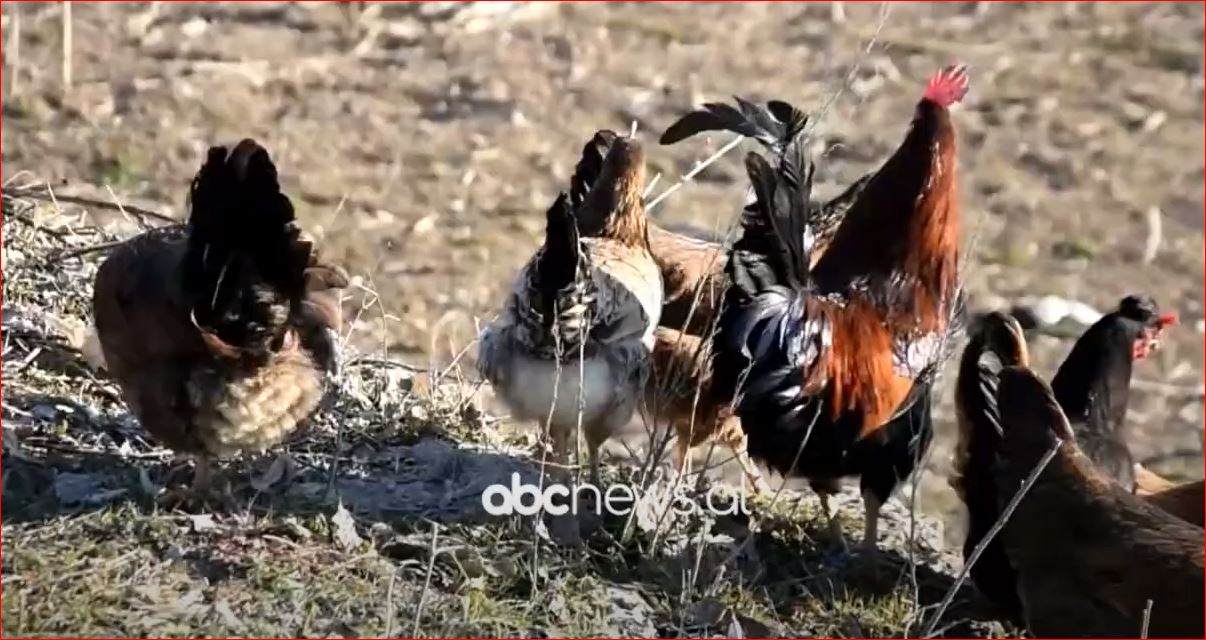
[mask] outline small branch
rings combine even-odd
[[[67,203],[119,212],[157,220],[173,224],[178,224],[182,221],[166,214],[128,205],[80,196],[54,194],[44,187],[36,188],[20,188],[10,190],[5,194],[15,198],[26,198],[55,203]]]
[[[42,265],[47,266],[72,258],[79,257],[93,253],[104,251],[123,244],[126,240],[117,240],[84,247],[68,251],[64,251],[50,257]]]
[[[1003,512],[986,535],[977,545],[955,581],[946,593],[937,610],[922,634],[923,637],[932,637],[937,624],[953,600],[956,593],[962,586],[974,566],[987,547],[1006,524],[1021,501],[1036,482],[1042,472],[1058,452],[1064,441],[1057,438],[1055,442],[1027,477],[1021,487],[1008,504]]]
[[[393,628],[395,616],[395,612],[393,596],[398,570],[394,569],[391,574],[386,593],[386,608],[385,625],[383,637],[388,638],[393,637]]]
[[[1147,599],[1143,615],[1140,638],[1145,639],[1149,638],[1149,630],[1152,610],[1154,602],[1151,599]]]
[[[731,150],[735,148],[744,140],[744,136],[737,136],[732,140],[706,159],[700,162],[677,183],[671,186],[664,191],[653,200],[646,204],[646,212],[650,211],[666,198],[680,189],[708,166],[714,163]]]
[[[436,522],[432,522],[432,535],[427,569],[423,589],[417,604],[416,611],[410,635],[412,637],[418,637],[421,618],[427,595],[429,590],[434,569],[437,551],[437,545],[439,530],[439,524]]]
[[[409,364],[397,361],[366,356],[362,356],[354,359],[344,365],[345,369],[374,366],[406,370],[416,373],[429,373],[434,369]]]
[[[72,3],[65,0],[62,4],[62,81],[64,94],[69,93],[73,84],[72,73],[72,50],[73,46],[72,37],[72,13],[71,9]]]

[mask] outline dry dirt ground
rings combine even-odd
[[[347,303],[350,317],[373,298],[381,302],[358,317],[357,340],[411,362],[445,364],[473,338],[476,323],[490,319],[515,271],[540,243],[545,207],[566,182],[582,143],[596,129],[638,127],[663,190],[724,142],[724,137],[659,148],[655,136],[680,113],[702,100],[782,97],[820,114],[820,192],[827,195],[880,163],[898,144],[926,77],[940,66],[959,60],[971,66],[972,90],[957,115],[968,290],[976,310],[1058,295],[1105,310],[1127,292],[1147,291],[1183,318],[1157,356],[1139,366],[1132,408],[1137,454],[1157,468],[1184,477],[1202,477],[1203,420],[1203,7],[1199,4],[1119,3],[847,3],[839,10],[829,3],[528,4],[413,3],[371,3],[352,11],[327,3],[106,3],[73,5],[71,89],[64,88],[61,4],[5,4],[3,12],[3,178],[15,182],[47,181],[57,193],[112,199],[181,216],[186,188],[208,145],[251,135],[270,147],[305,226],[324,240],[324,253],[347,266],[366,290]],[[732,152],[659,207],[656,219],[709,233],[729,228],[745,193],[739,152]],[[941,481],[950,447],[950,392],[944,388],[939,401],[939,433],[925,490],[939,513],[950,509]],[[1051,373],[1072,343],[1066,336],[1038,335],[1031,344],[1040,372]],[[1153,256],[1145,256],[1153,236],[1160,241]]]

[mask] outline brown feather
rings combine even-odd
[[[1099,473],[1072,440],[1072,430],[1046,384],[1027,369],[1011,368],[1002,371],[998,396],[1005,436],[999,456],[998,482],[1003,500],[1010,497],[1057,437],[1063,439],[1058,452],[1022,500],[1001,534],[1007,554],[1018,575],[1017,587],[1028,628],[1036,637],[1138,637],[1147,601],[1153,601],[1149,637],[1199,637],[1203,636],[1204,567],[1202,530],[1144,501]]]
[[[725,253],[722,245],[693,239],[661,228],[651,223],[649,227],[650,250],[661,272],[665,295],[660,324],[696,335],[703,335],[709,332],[721,302],[725,280]]]
[[[648,224],[644,208],[645,169],[645,151],[637,141],[626,138],[616,138],[606,156],[599,176],[581,208],[575,212],[582,236],[611,239],[628,246],[648,250],[649,244]]]
[[[730,403],[718,401],[712,390],[710,343],[696,336],[665,327],[658,327],[655,332],[655,346],[652,354],[653,373],[647,386],[644,411],[654,424],[670,424],[677,434],[677,465],[681,465],[690,449],[711,442],[729,447],[754,489],[762,491],[764,484],[759,473],[746,452],[746,436]]]
[[[1206,526],[1206,494],[1203,481],[1199,480],[1169,487],[1146,496],[1148,502],[1185,521],[1200,527]]]
[[[893,334],[882,321],[870,303],[857,296],[839,310],[821,301],[813,301],[812,307],[829,321],[832,332],[832,344],[844,346],[840,349],[831,349],[823,355],[823,368],[830,386],[831,404],[834,420],[847,411],[858,411],[864,416],[860,439],[887,423],[892,414],[912,389],[913,383],[911,379],[896,375],[893,365],[892,348]],[[806,380],[806,386],[814,386],[810,380]]]

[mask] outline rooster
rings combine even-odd
[[[701,240],[667,230],[650,223],[650,249],[661,271],[665,289],[665,298],[660,325],[698,336],[710,335],[726,283],[725,268],[725,249],[723,244]],[[826,204],[810,203],[808,219],[815,238],[812,259],[813,263],[821,257],[845,215],[871,177],[864,176]],[[683,138],[681,128],[670,128],[660,139],[661,144],[673,144]],[[778,143],[769,145],[773,151]]]
[[[866,511],[863,547],[875,548],[879,510],[901,480],[908,477],[931,440],[930,386],[946,354],[946,344],[961,327],[962,309],[958,270],[958,221],[955,172],[955,135],[948,108],[966,95],[967,77],[963,67],[950,67],[931,78],[903,143],[891,158],[861,186],[822,257],[814,261],[816,235],[808,222],[812,169],[801,138],[808,117],[786,103],[774,100],[762,108],[741,100],[738,108],[712,104],[671,126],[679,139],[695,131],[723,129],[764,140],[777,152],[777,168],[754,152],[745,161],[756,199],[743,216],[743,231],[726,264],[727,287],[715,340],[713,386],[720,402],[734,400],[753,455],[781,473],[805,476],[821,497],[832,528],[837,528],[828,501],[843,476],[859,475]]]
[[[1052,448],[1057,447],[1055,456],[1037,478],[999,533],[1005,555],[1016,573],[1016,593],[1025,625],[1035,637],[1137,637],[1145,630],[1148,637],[1202,637],[1204,589],[1203,530],[1184,521],[1147,502],[1105,477],[1075,444],[1075,435],[1050,388],[1027,368],[1009,367],[1001,372],[997,396],[1003,436],[992,456],[969,461],[974,467],[992,469],[1000,505],[1012,500],[1024,481]]]
[[[641,399],[649,374],[654,335],[662,304],[662,281],[650,252],[644,207],[645,155],[637,141],[601,131],[600,135],[610,140],[598,166],[577,170],[569,193],[562,193],[547,213],[545,243],[521,271],[498,319],[482,332],[477,367],[519,419],[537,421],[549,432],[559,461],[568,463],[571,449],[576,450],[579,426],[587,444],[592,482],[599,483],[599,447],[628,423]]]
[[[1165,481],[1135,463],[1125,440],[1125,423],[1133,363],[1146,357],[1158,348],[1162,332],[1177,321],[1175,314],[1163,313],[1151,296],[1136,294],[1124,297],[1115,309],[1098,320],[1079,338],[1051,381],[1056,398],[1071,423],[1079,445],[1096,464],[1128,488],[1141,484],[1137,489],[1145,495],[1165,488]]]
[[[347,285],[346,275],[340,268],[319,263],[312,245],[296,225],[292,204],[279,188],[276,169],[266,149],[248,138],[231,148],[213,146],[190,188],[190,212],[187,224],[152,230],[120,244],[97,270],[93,301],[96,330],[108,371],[119,383],[126,401],[143,426],[169,448],[198,458],[192,490],[202,492],[209,486],[211,459],[245,451],[260,451],[279,443],[317,408],[327,385],[327,375],[336,371],[340,313],[336,292]]]

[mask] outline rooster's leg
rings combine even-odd
[[[734,454],[746,478],[750,483],[756,496],[770,493],[769,487],[763,479],[760,472],[749,456],[744,447],[733,449]]]
[[[872,551],[877,549],[877,541],[878,523],[882,505],[882,501],[871,491],[864,489],[862,495],[865,511],[864,534],[861,547],[865,550],[870,550]]]

